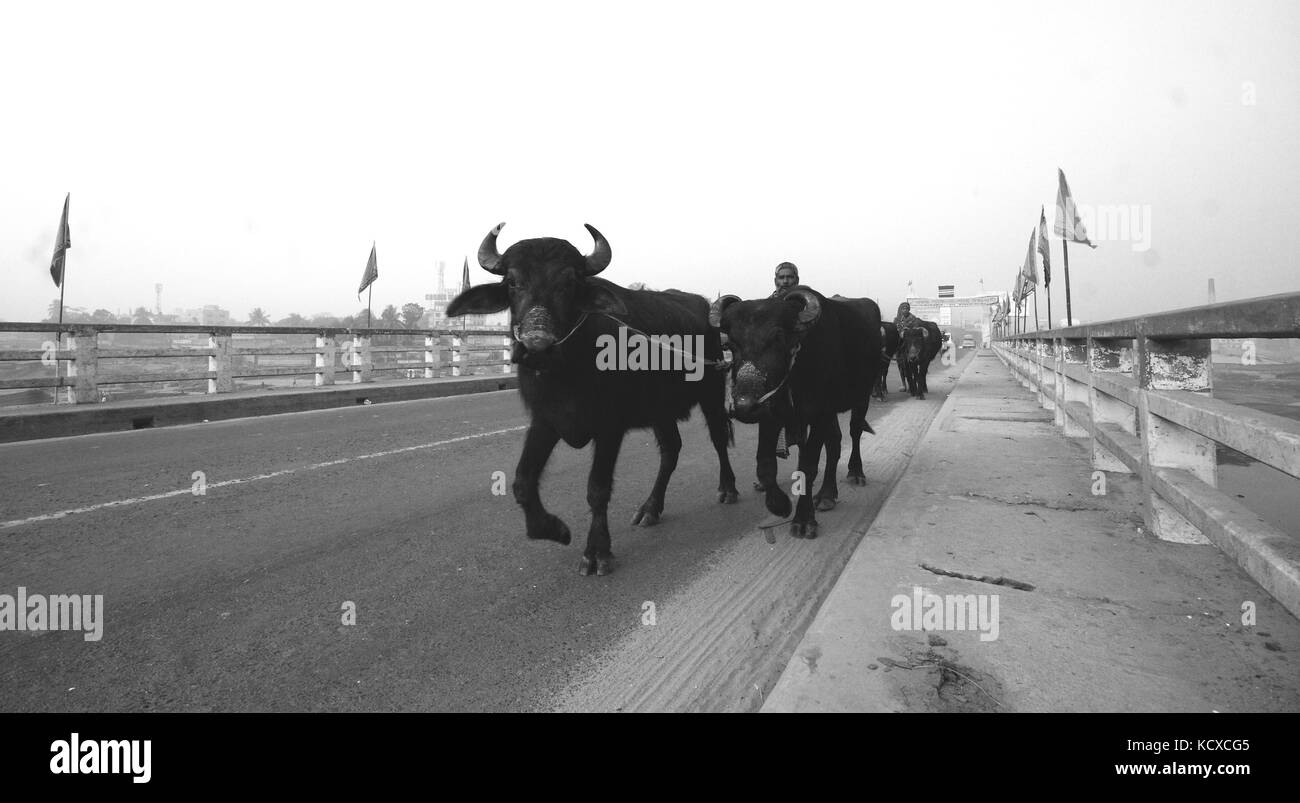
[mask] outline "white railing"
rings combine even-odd
[[[994,350],[1045,408],[1052,411],[1065,436],[1090,439],[1094,469],[1130,473],[1142,478],[1146,526],[1161,539],[1189,543],[1214,543],[1231,556],[1286,607],[1300,617],[1300,540],[1273,527],[1217,486],[1217,448],[1220,444],[1300,479],[1300,422],[1213,398],[1211,338],[1300,338],[1300,294],[1286,294],[1060,329],[1008,335],[995,341]]]
[[[315,386],[334,385],[340,373],[356,384],[382,378],[431,379],[446,375],[459,376],[478,367],[511,374],[509,335],[501,330],[440,331],[436,330],[226,326],[14,323],[0,323],[0,337],[26,339],[26,348],[0,349],[0,390],[52,388],[68,388],[68,400],[78,404],[103,401],[103,386],[206,380],[207,394],[235,391],[236,379],[310,376]],[[102,338],[137,338],[147,335],[152,345],[126,347],[103,342]],[[258,361],[265,357],[308,356],[312,359],[298,364],[274,366]],[[204,344],[180,344],[178,335],[200,335]],[[207,358],[204,370],[183,365],[195,358]],[[268,339],[281,341],[268,345],[249,344]],[[313,339],[310,344],[296,344],[289,341]]]

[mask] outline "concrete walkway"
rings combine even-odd
[[[1144,532],[1139,481],[1121,474],[1093,475],[1087,440],[1066,439],[990,350],[980,350],[931,426],[894,492],[868,531],[762,708],[770,711],[1300,711],[1300,623],[1216,547],[1165,543]],[[984,602],[982,626],[954,618]],[[1243,606],[1254,610],[1254,624],[1243,624]]]

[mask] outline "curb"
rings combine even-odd
[[[17,413],[0,413],[0,444],[41,439],[150,428],[369,404],[427,399],[518,388],[518,377],[506,375],[396,384],[356,384],[254,395],[184,398],[62,407],[51,406],[49,410],[27,410]]]

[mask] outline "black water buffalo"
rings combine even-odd
[[[881,324],[882,341],[881,368],[875,391],[875,397],[882,401],[886,400],[888,392],[887,383],[888,369],[899,347],[901,340],[897,327],[894,323],[886,321]]]
[[[882,344],[879,307],[871,299],[828,299],[806,286],[797,286],[780,298],[742,301],[737,296],[724,296],[713,303],[710,322],[727,335],[734,355],[731,370],[731,415],[739,421],[760,424],[757,466],[768,510],[781,517],[791,514],[790,499],[777,484],[775,446],[782,425],[807,436],[800,439],[799,467],[807,487],[798,500],[791,527],[793,537],[816,538],[815,506],[827,509],[837,501],[836,469],[840,453],[841,432],[837,414],[851,409],[852,454],[849,463],[849,482],[865,484],[859,444],[862,431],[870,431],[864,416],[880,367],[879,356]],[[823,447],[827,454],[827,470],[815,502],[810,495]]]
[[[901,332],[901,342],[897,355],[898,364],[909,392],[914,397],[923,400],[928,388],[926,381],[930,362],[936,357],[942,346],[942,333],[936,323],[922,320],[920,326],[909,327]]]
[[[724,373],[705,366],[722,360],[720,335],[709,326],[709,303],[702,297],[677,291],[633,291],[596,277],[612,260],[611,248],[602,235],[587,225],[596,245],[587,257],[565,240],[550,238],[522,240],[500,254],[496,243],[504,223],[492,229],[477,252],[480,265],[503,280],[464,291],[448,305],[448,316],[511,310],[512,361],[519,364],[519,389],[531,418],[512,488],[517,502],[524,508],[527,537],[570,543],[570,528],[543,506],[539,493],[540,475],[560,438],[575,449],[595,441],[587,492],[592,517],[580,573],[605,575],[613,568],[607,510],[612,491],[613,473],[624,434],[631,428],[653,427],[660,450],[660,469],[650,494],[631,521],[648,527],[660,521],[668,481],[676,466],[681,443],[677,422],[686,420],[695,405],[701,406],[720,465],[717,501],[733,504],[739,498],[727,452],[731,432],[724,408]],[[663,336],[653,363],[612,360],[611,347],[651,335]]]

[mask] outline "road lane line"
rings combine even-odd
[[[353,461],[379,458],[419,450],[433,448],[465,441],[524,430],[528,424],[486,432],[478,433],[411,446],[317,463],[302,467],[282,470],[241,478],[226,480],[206,484],[208,489],[227,487],[345,464]],[[28,524],[59,519],[72,515],[88,513],[102,509],[136,504],[179,496],[193,494],[191,487],[168,492],[107,502],[14,520],[0,522],[0,531]]]

